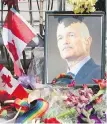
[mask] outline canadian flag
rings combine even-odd
[[[23,85],[19,84],[19,82],[14,78],[13,77],[9,70],[4,67],[4,66],[0,64],[0,89],[3,90],[7,91],[11,96],[11,97],[23,99],[23,98],[27,98],[28,96],[28,94],[22,86]]]
[[[21,70],[23,70],[21,66],[20,61],[19,62],[21,55],[22,57],[22,52],[25,48],[28,43],[36,36],[36,34],[33,27],[31,27],[31,25],[19,14],[16,10],[12,8],[8,13],[4,23],[2,34],[3,41],[5,46],[6,47],[8,52],[9,52],[10,56],[11,57],[13,62],[14,62],[14,73],[18,76],[20,76],[21,75],[23,71]],[[38,46],[38,43],[37,44]]]

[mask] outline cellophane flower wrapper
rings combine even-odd
[[[42,119],[56,117],[56,119],[58,115],[63,113],[69,110],[69,106],[68,108],[64,102],[64,99],[66,99],[66,95],[69,90],[70,89],[66,88],[56,87],[56,86],[50,89],[50,91],[49,96],[45,97],[45,98],[49,103],[49,108],[45,114],[42,118]],[[71,114],[63,116],[63,117],[57,119],[62,123],[67,123],[65,122],[70,123],[76,123],[76,119],[75,118],[77,117],[77,113],[73,114]]]
[[[52,118],[56,118],[59,122],[63,124],[64,123],[68,123],[72,124],[73,123],[77,123],[78,120],[77,119],[80,113],[79,114],[77,110],[78,106],[72,106],[72,102],[69,102],[69,99],[74,99],[74,103],[75,101],[74,97],[75,99],[78,95],[79,97],[81,93],[84,93],[86,96],[88,92],[91,100],[90,92],[91,94],[91,89],[89,88],[78,88],[74,86],[75,87],[70,87],[58,85],[51,85],[39,84],[41,85],[35,88],[37,89],[33,90],[30,90],[28,98],[29,103],[35,100],[36,99],[40,99],[40,98],[45,100],[49,103],[49,107],[45,113],[40,119],[40,122],[43,123],[44,123],[43,120]],[[107,107],[106,102],[106,95],[104,94],[100,103],[94,105],[93,107],[95,110],[97,114],[98,118],[100,118],[103,124],[104,123],[106,122],[105,115],[105,111]],[[87,102],[87,98],[85,102],[85,106],[83,103],[82,107],[84,107],[91,101]],[[72,110],[73,108],[73,111],[71,112],[68,110]],[[80,97],[83,99],[84,101],[84,97]],[[80,104],[81,106],[81,103]]]
[[[64,100],[66,99],[68,93],[72,93],[77,96],[79,96],[79,90],[83,90],[83,88],[79,88],[73,87],[70,88],[57,86],[54,86],[50,88],[50,87],[48,88],[51,90],[48,91],[49,95],[47,93],[47,96],[43,98],[49,102],[49,108],[46,112],[44,116],[43,115],[42,120],[46,118],[49,118],[56,117],[56,119],[61,123],[77,123],[77,118],[79,114],[77,110],[73,113],[69,114],[65,114],[65,115],[59,118],[57,118],[60,115],[66,113],[70,109],[74,108],[77,109],[77,107],[71,107],[66,104]],[[103,98],[102,102],[100,104],[96,104],[92,107],[94,108],[96,112],[98,117],[101,119],[102,123],[106,122],[105,111],[107,106],[106,103],[106,96],[101,97]],[[88,104],[87,102],[86,106]],[[90,88],[89,89],[90,91]],[[41,95],[42,97],[42,94]]]

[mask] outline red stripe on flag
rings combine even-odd
[[[4,66],[1,64],[0,65],[0,72],[2,70]]]
[[[20,18],[14,13],[10,10],[7,15],[4,25],[4,27],[10,29],[13,34],[24,42],[27,43],[29,43],[31,41],[34,36],[35,38],[35,35],[31,30],[21,19],[22,18]]]

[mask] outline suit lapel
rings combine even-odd
[[[94,61],[92,60],[94,59],[90,59],[87,63],[86,62],[77,74],[75,78],[75,79],[77,82],[82,79],[84,80],[85,77],[89,75],[87,74],[91,73],[89,72],[92,71],[92,67],[95,67],[96,65]]]

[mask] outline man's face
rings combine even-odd
[[[77,23],[73,23],[67,27],[65,27],[64,23],[62,23],[58,25],[57,34],[57,42],[60,53],[62,58],[65,59],[76,59],[80,57],[85,55],[86,53],[85,47],[84,44],[84,40],[82,36],[81,37],[80,24],[79,22]]]

